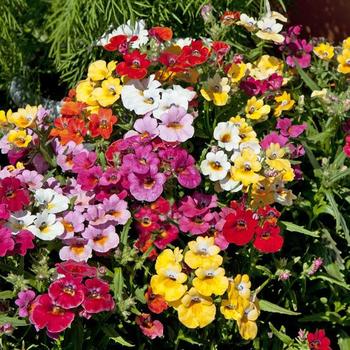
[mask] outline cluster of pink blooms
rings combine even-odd
[[[311,54],[313,49],[313,45],[305,39],[300,39],[300,35],[302,30],[302,26],[300,25],[288,27],[288,32],[284,33],[285,38],[284,43],[280,46],[280,50],[286,55],[286,63],[291,67],[295,67],[296,63],[302,68],[308,68],[311,64]]]
[[[29,317],[29,321],[34,325],[37,330],[45,329],[50,337],[55,338],[62,332],[71,325],[74,319],[78,315],[86,318],[90,318],[92,314],[96,314],[105,311],[110,311],[114,309],[115,305],[114,301],[110,293],[110,288],[108,283],[97,277],[97,269],[85,263],[78,263],[70,261],[62,263],[56,265],[56,269],[59,276],[49,287],[47,293],[36,296],[35,292],[31,290],[22,291],[18,294],[18,298],[15,302],[19,309],[19,317]]]

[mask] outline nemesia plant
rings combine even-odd
[[[323,143],[316,130],[325,121],[315,121],[308,115],[315,110],[329,111],[338,127],[342,123],[346,135],[333,164],[323,163],[328,174],[343,166],[346,156],[350,157],[349,125],[342,114],[350,110],[349,89],[331,91],[332,79],[344,87],[350,73],[350,40],[346,39],[340,48],[319,40],[302,39],[301,26],[286,27],[286,17],[272,10],[267,2],[261,18],[251,18],[249,14],[226,11],[220,18],[220,24],[214,24],[216,14],[209,4],[200,11],[208,25],[210,38],[176,38],[171,28],[158,26],[148,29],[144,21],[132,21],[107,31],[96,43],[104,49],[104,56],[89,65],[86,75],[63,99],[58,117],[39,105],[0,112],[1,139],[0,148],[9,163],[0,169],[0,252],[7,275],[5,288],[0,295],[10,301],[2,306],[0,317],[1,332],[9,336],[1,343],[6,349],[15,344],[17,328],[33,325],[37,333],[33,336],[43,348],[68,349],[73,338],[77,349],[89,344],[99,348],[157,346],[164,348],[193,348],[199,346],[216,349],[232,346],[259,349],[332,349],[325,331],[301,322],[328,320],[330,313],[341,323],[347,311],[335,302],[335,311],[314,312],[319,303],[308,306],[306,286],[321,280],[335,283],[334,295],[349,289],[333,259],[343,260],[340,254],[321,256],[323,238],[337,253],[335,242],[325,227],[317,231],[294,223],[296,206],[304,207],[311,226],[319,213],[334,214],[347,239],[346,222],[340,218],[327,182],[308,142]],[[231,28],[236,28],[254,43],[253,52],[244,54],[227,37]],[[320,193],[316,183],[303,194],[303,180],[311,177],[304,155],[315,167],[314,176],[320,179]],[[299,320],[308,330],[286,329],[281,314]],[[313,80],[325,64],[331,71],[323,84]],[[320,201],[310,214],[309,201],[301,202],[308,192],[317,192],[313,198]],[[298,236],[311,240],[316,248],[304,248]],[[344,101],[339,110],[334,110],[333,101]],[[344,176],[331,175],[334,184]],[[333,204],[327,208],[321,193]],[[321,302],[326,311],[327,300],[325,296]],[[318,107],[308,111],[308,102]]]

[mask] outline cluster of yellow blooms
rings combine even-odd
[[[113,77],[113,72],[115,72],[116,62],[112,61],[107,64],[104,60],[98,60],[89,65],[87,79],[80,82],[76,88],[76,95],[77,101],[86,103],[90,108],[87,109],[96,112],[100,107],[108,107],[114,104],[119,99],[122,88],[120,80],[121,79]]]
[[[1,131],[7,133],[7,142],[12,145],[19,148],[26,148],[32,140],[32,136],[28,133],[27,129],[32,128],[35,124],[35,120],[37,116],[38,111],[38,107],[28,105],[24,108],[19,108],[16,113],[10,110],[6,111],[0,111],[0,125]]]
[[[230,279],[225,276],[225,271],[221,266],[224,260],[219,254],[220,248],[214,244],[214,237],[200,237],[188,243],[188,249],[184,255],[179,248],[172,249],[165,249],[158,257],[155,265],[156,275],[152,276],[150,284],[154,294],[160,295],[177,311],[180,322],[189,328],[202,328],[208,325],[215,319],[216,307],[213,300],[213,296],[222,296],[227,290],[228,298],[222,301],[220,310],[226,319],[236,319],[241,336],[245,339],[254,339],[257,333],[255,321],[259,315],[257,303],[250,302],[250,284],[248,275],[237,275],[234,279]],[[192,286],[189,290],[185,283],[190,277],[183,272],[182,259],[188,267],[194,270],[194,275],[192,281]]]

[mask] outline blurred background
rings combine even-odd
[[[205,35],[205,24],[200,15],[200,9],[205,4],[211,3],[218,17],[226,10],[237,10],[256,16],[264,10],[264,0],[189,0],[185,1],[171,0],[17,0],[0,0],[0,89],[0,109],[13,108],[29,103],[34,104],[41,103],[47,105],[52,101],[58,101],[64,96],[70,87],[80,80],[90,61],[100,56],[102,50],[93,44],[110,25],[117,26],[130,19],[146,19],[148,27],[155,25],[167,25],[172,27],[177,36],[184,36],[188,33],[195,36]],[[303,24],[308,35],[325,37],[329,40],[337,42],[350,34],[350,0],[271,0],[271,7],[288,15],[291,24]]]

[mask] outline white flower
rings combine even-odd
[[[230,159],[233,163],[237,157],[240,156],[241,156],[241,152],[246,148],[250,148],[255,154],[259,155],[261,148],[258,141],[247,141],[249,142],[244,142],[240,143],[239,148],[236,148],[234,149]]]
[[[98,46],[104,46],[109,43],[110,39],[118,35],[126,35],[130,40],[133,36],[137,36],[136,40],[132,42],[130,46],[133,48],[138,48],[143,45],[145,45],[148,41],[148,31],[145,27],[145,20],[137,21],[133,27],[130,20],[128,20],[127,23],[120,26],[117,29],[111,30],[111,27],[103,34],[97,43]]]
[[[51,189],[39,189],[35,191],[35,195],[36,204],[41,207],[42,207],[42,210],[47,210],[48,213],[59,213],[64,211],[68,209],[69,205],[69,199],[65,196],[58,193]]]
[[[239,20],[238,24],[243,26],[249,31],[251,31],[255,29],[256,24],[256,20],[252,17],[247,16],[246,14],[242,13],[240,16],[240,22]]]
[[[46,210],[43,212],[38,214],[34,221],[34,225],[29,226],[28,229],[31,232],[37,237],[43,240],[49,241],[54,239],[58,236],[62,235],[64,232],[64,227],[62,223],[56,220],[56,215],[48,213]]]
[[[167,89],[162,91],[161,97],[158,108],[153,111],[153,116],[160,119],[161,115],[168,111],[172,106],[178,107],[182,107],[186,110],[188,109],[188,105],[191,100],[196,96],[196,92],[186,89],[178,85],[174,85],[172,89]]]
[[[255,34],[260,38],[265,40],[269,40],[280,43],[284,41],[284,36],[277,33],[280,33],[283,28],[282,24],[276,22],[276,19],[272,17],[267,16],[260,19],[257,23],[258,28],[261,29]]]
[[[175,45],[179,46],[181,48],[185,47],[183,46],[188,46],[192,43],[193,39],[188,37],[186,38],[180,38],[175,41]]]
[[[218,145],[222,148],[223,148],[227,151],[231,151],[235,148],[238,148],[240,140],[241,140],[239,136],[239,129],[233,124],[229,122],[219,122],[214,131],[214,138],[218,141]]]
[[[28,229],[28,228],[33,222],[36,217],[35,215],[30,215],[32,214],[28,211],[19,211],[12,213],[6,224],[6,228],[7,227],[11,230],[13,234],[17,234],[19,231]]]
[[[200,165],[201,170],[204,175],[208,175],[211,181],[216,181],[224,179],[229,171],[231,166],[227,159],[227,155],[223,151],[219,151],[215,153],[211,152],[207,153],[206,158]]]
[[[141,115],[151,112],[158,108],[160,100],[160,94],[162,91],[160,87],[161,83],[154,79],[154,74],[148,78],[142,81],[130,80],[127,84],[123,86],[121,93],[121,97],[123,105],[127,109],[135,112],[136,114]]]
[[[233,192],[237,192],[241,190],[243,186],[240,181],[236,181],[228,174],[226,177],[219,182],[220,186],[223,190]]]

